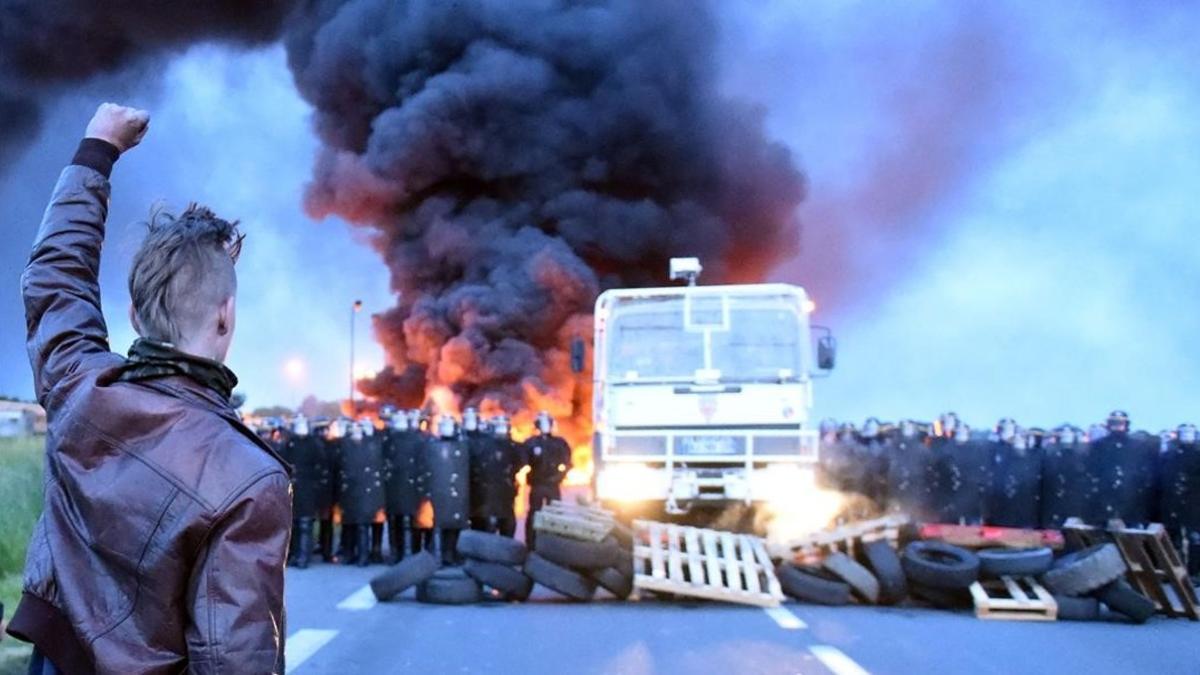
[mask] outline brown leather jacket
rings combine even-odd
[[[38,398],[48,413],[43,513],[32,535],[26,566],[24,593],[8,632],[32,643],[65,673],[282,673],[284,632],[284,567],[290,520],[289,476],[281,459],[244,426],[223,396],[187,377],[177,376],[143,382],[116,382],[112,375],[125,359],[109,351],[97,277],[109,192],[106,167],[71,165],[60,176],[22,280],[30,354]]]

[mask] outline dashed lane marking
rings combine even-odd
[[[807,624],[784,606],[764,608],[765,613],[769,616],[782,628],[786,630],[801,630],[807,628]]]
[[[340,632],[336,630],[308,629],[302,629],[290,636],[285,645],[286,673],[291,673],[337,636]]]
[[[823,664],[837,675],[869,675],[869,673],[839,649],[825,645],[813,645],[808,648]]]
[[[377,604],[377,600],[369,585],[365,585],[337,604],[337,609],[348,611],[362,611],[371,609]]]

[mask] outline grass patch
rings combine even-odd
[[[44,439],[40,437],[28,438],[0,438],[0,601],[4,604],[7,616],[12,614],[20,594],[25,555],[32,529],[42,508],[42,476]]]

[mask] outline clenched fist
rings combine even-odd
[[[150,117],[147,111],[122,106],[111,103],[102,103],[87,126],[86,137],[105,141],[116,147],[122,153],[134,147],[140,142],[147,131]]]

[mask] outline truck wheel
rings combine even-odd
[[[950,590],[966,589],[977,580],[980,565],[978,557],[966,549],[936,541],[918,541],[910,544],[905,548],[902,558],[903,568],[909,581],[927,588],[936,588]]]
[[[831,606],[840,606],[848,604],[850,600],[850,586],[842,582],[826,579],[785,563],[776,568],[776,575],[784,592],[789,596],[797,600]]]
[[[878,603],[880,592],[879,582],[866,567],[856,562],[843,553],[834,553],[826,558],[823,563],[824,567],[848,584],[859,598],[873,604]]]
[[[474,579],[468,576],[463,569],[458,567],[441,570],[435,575],[420,584],[417,589],[417,600],[424,603],[448,605],[459,605],[477,603],[481,598],[481,589],[479,583]]]
[[[863,547],[863,557],[868,568],[871,569],[879,583],[879,604],[894,604],[904,599],[907,595],[907,580],[898,554],[887,541],[879,540],[866,543]]]
[[[540,532],[535,539],[535,551],[549,561],[572,569],[597,570],[612,566],[619,562],[620,548],[615,544],[615,540],[606,540],[600,543],[575,540],[547,532]]]
[[[465,563],[463,568],[466,573],[480,583],[501,592],[505,599],[523,601],[527,600],[532,590],[532,580],[520,571],[509,566],[490,562],[468,559]]]
[[[619,599],[624,600],[632,593],[633,585],[633,577],[624,573],[616,567],[610,567],[600,570],[591,572],[587,575],[599,585]]]
[[[421,583],[433,576],[438,570],[439,564],[432,554],[426,551],[421,552],[407,557],[370,581],[370,586],[374,594],[379,601],[388,601],[398,595],[411,586]]]
[[[1093,594],[1095,598],[1102,602],[1111,609],[1127,617],[1135,623],[1140,624],[1144,623],[1152,617],[1156,610],[1155,603],[1137,591],[1123,579],[1118,579],[1102,587]]]
[[[1053,595],[1058,607],[1057,619],[1063,621],[1095,621],[1100,618],[1099,607],[1099,601],[1092,597],[1076,597],[1060,595]]]
[[[475,530],[465,530],[460,532],[456,547],[457,552],[463,556],[489,562],[510,565],[520,565],[526,560],[527,550],[523,543],[511,538]]]
[[[1053,551],[1047,547],[1016,549],[997,548],[984,550],[977,552],[980,562],[980,574],[992,577],[1009,576],[1039,576],[1050,570],[1053,565]]]
[[[532,553],[528,557],[523,568],[524,573],[534,581],[558,593],[574,600],[583,601],[592,600],[596,587],[595,582],[569,569],[559,566],[536,553]],[[541,536],[537,538],[540,545]]]
[[[1081,596],[1108,584],[1124,575],[1126,571],[1126,566],[1116,546],[1110,543],[1095,546],[1070,553],[1056,561],[1053,568],[1043,576],[1043,583],[1057,595]]]

